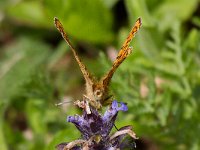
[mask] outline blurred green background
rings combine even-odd
[[[0,7],[0,122],[0,150],[19,150],[54,149],[55,145],[64,142],[71,141],[78,138],[80,134],[72,124],[66,122],[66,116],[82,112],[70,103],[57,108],[54,104],[64,100],[71,101],[82,98],[84,90],[84,80],[70,50],[54,26],[53,20],[55,16],[59,18],[81,58],[95,76],[100,77],[112,66],[111,61],[116,55],[122,44],[138,17],[142,18],[143,25],[131,44],[134,48],[133,52],[117,71],[114,75],[110,89],[116,100],[128,103],[129,111],[125,113],[120,113],[116,123],[119,128],[125,125],[133,125],[135,131],[140,138],[137,142],[137,149],[152,150],[174,149],[181,150],[200,150],[200,27],[200,2],[196,0],[123,0],[16,0],[0,0]]]

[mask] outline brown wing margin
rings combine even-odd
[[[56,27],[61,34],[64,39],[69,46],[72,51],[75,58],[77,62],[84,77],[86,81],[86,83],[90,84],[94,83],[92,81],[92,78],[86,67],[82,62],[80,58],[79,58],[77,53],[76,53],[75,49],[72,45],[70,41],[67,36],[66,32],[64,30],[63,26],[59,20],[55,17],[54,19],[54,23]]]
[[[129,45],[135,35],[140,28],[142,24],[141,19],[142,18],[138,18],[135,24],[130,32],[128,36],[123,44],[122,48],[120,50],[116,59],[113,64],[111,69],[109,71],[101,80],[103,84],[105,87],[108,86],[114,73],[120,64],[127,58],[130,53],[131,53],[132,49]]]

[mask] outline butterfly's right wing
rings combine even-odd
[[[72,45],[70,41],[67,36],[67,35],[64,30],[63,26],[59,20],[55,17],[54,19],[54,23],[56,27],[61,34],[64,39],[69,46],[72,51],[75,58],[77,62],[84,77],[86,82],[86,84],[92,85],[93,83],[92,77],[86,67],[82,62],[77,53],[76,52],[75,48]]]

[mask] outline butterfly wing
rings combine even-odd
[[[123,44],[123,45],[119,52],[117,57],[116,58],[116,59],[113,64],[111,69],[108,72],[101,80],[102,84],[106,87],[108,86],[114,73],[121,63],[127,58],[130,53],[131,53],[132,49],[133,48],[129,47],[130,43],[137,32],[140,28],[142,24],[141,22],[141,18],[138,18],[135,24],[130,32],[128,36]]]
[[[64,39],[69,46],[72,51],[75,58],[77,62],[84,77],[86,82],[86,84],[92,85],[93,83],[92,77],[86,67],[82,62],[77,53],[76,52],[75,48],[72,45],[70,41],[67,36],[66,32],[64,30],[63,26],[59,20],[55,17],[54,19],[54,23],[56,27],[61,34]]]

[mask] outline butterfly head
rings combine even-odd
[[[107,89],[101,84],[97,82],[93,82],[95,83],[91,86],[89,85],[85,87],[87,87],[86,94],[89,99],[90,105],[97,109],[101,109],[103,103],[105,98],[107,95]]]
[[[96,84],[93,88],[94,99],[97,101],[102,102],[106,94],[106,90],[104,86],[100,84]]]

